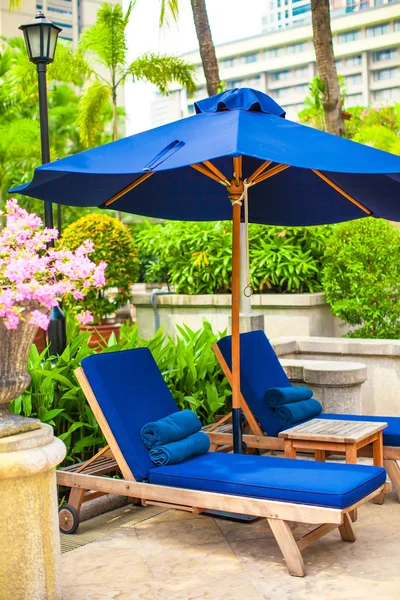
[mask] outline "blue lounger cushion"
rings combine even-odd
[[[270,388],[290,387],[291,384],[264,332],[259,330],[240,335],[241,386],[241,391],[251,411],[260,424],[266,434],[276,437],[283,428],[275,416],[273,410],[265,403],[265,393]],[[232,368],[231,357],[231,336],[226,336],[217,342],[219,348],[230,369]]]
[[[154,447],[150,451],[150,458],[157,466],[170,465],[176,464],[205,453],[210,449],[210,438],[206,433],[199,431],[198,432],[188,436],[178,441]]]
[[[286,428],[313,418],[316,418],[322,411],[322,405],[316,400],[310,397],[310,399],[290,404],[283,405],[278,407],[275,412],[275,415],[278,419],[283,427]]]
[[[386,474],[384,469],[367,465],[349,465],[338,463],[322,463],[284,458],[209,452],[179,464],[170,466],[154,467],[150,472],[149,481],[154,484],[204,491],[267,499],[280,501],[314,505],[342,509],[350,506],[375,490],[385,482]]]
[[[125,459],[136,480],[141,481],[147,480],[150,469],[154,466],[150,458],[148,449],[144,445],[140,437],[140,431],[145,424],[161,419],[177,411],[178,407],[149,349],[145,347],[124,351],[96,354],[82,359],[82,367],[114,436]]]
[[[149,450],[153,447],[176,442],[201,430],[202,425],[200,420],[194,412],[186,409],[187,410],[178,411],[156,422],[148,423],[142,427],[140,434],[144,444]]]
[[[306,387],[300,386],[289,386],[291,387],[275,388],[269,389],[265,394],[265,401],[270,408],[275,409],[282,405],[287,404],[294,403],[312,398],[313,394],[312,390]]]
[[[359,421],[380,422],[384,422],[388,423],[388,427],[383,430],[383,443],[385,446],[400,447],[400,417],[387,416],[363,415],[321,413],[318,418],[323,419],[329,419],[350,420]]]

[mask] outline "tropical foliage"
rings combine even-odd
[[[76,337],[59,357],[48,357],[45,350],[40,356],[35,346],[31,347],[28,363],[28,369],[32,379],[30,386],[23,394],[12,402],[11,409],[18,414],[38,417],[44,422],[50,423],[55,429],[55,433],[63,440],[67,447],[67,461],[74,462],[91,457],[105,442],[99,427],[76,379],[74,371],[85,357],[95,353],[88,345],[88,335],[84,333]],[[103,349],[104,353],[140,347],[149,347],[179,407],[192,409],[204,423],[213,422],[216,413],[226,412],[231,393],[229,385],[219,366],[210,346],[223,334],[215,335],[208,323],[204,322],[203,329],[195,332],[186,327],[181,328],[176,341],[159,331],[148,342],[139,338],[136,327],[122,327],[120,341],[113,335]]]
[[[400,104],[396,103],[392,106],[386,106],[376,109],[359,106],[347,108],[343,113],[345,118],[345,137],[370,146],[400,155],[400,139],[398,133],[400,129]],[[300,122],[322,130],[326,130],[325,120],[323,108],[323,88],[321,79],[317,75],[310,85],[310,93],[304,100],[305,108],[298,115]],[[342,108],[346,95],[346,86],[345,79],[339,75],[338,80],[341,92]]]
[[[100,323],[103,319],[113,314],[119,308],[128,302],[130,298],[130,287],[137,279],[139,271],[139,264],[138,253],[129,229],[117,219],[104,214],[92,214],[83,217],[66,228],[60,241],[60,246],[69,250],[74,250],[86,240],[90,240],[94,248],[92,256],[93,261],[98,264],[107,263],[106,274],[106,285],[100,289],[91,290],[81,299],[73,299],[67,300],[66,305],[72,311],[88,311],[93,315],[95,323]]]
[[[400,338],[400,232],[386,221],[372,218],[368,218],[335,226],[333,234],[327,242],[324,260],[323,284],[327,299],[334,314],[355,328],[348,335],[349,337],[372,338]]]
[[[229,293],[231,285],[231,224],[227,222],[195,223],[179,222],[170,222],[166,224],[150,225],[139,233],[136,240],[140,253],[146,257],[145,278],[147,282],[156,282],[163,280],[178,293],[196,294],[221,293]],[[249,229],[249,246],[251,283],[254,290],[259,293],[290,292],[313,292],[321,289],[320,276],[324,246],[330,227],[290,228],[272,227],[250,224]]]
[[[223,90],[223,84],[220,80],[219,73],[219,68],[214,44],[212,39],[212,35],[208,17],[207,9],[205,0],[190,0],[194,24],[198,41],[200,55],[203,69],[206,81],[208,95],[212,96]],[[160,26],[170,22],[171,18],[175,21],[179,19],[180,4],[179,0],[160,0]]]
[[[83,52],[90,57],[92,68],[90,79],[81,98],[79,120],[81,140],[85,146],[91,146],[99,126],[99,115],[108,107],[112,106],[113,116],[113,140],[118,139],[119,130],[118,125],[117,94],[119,89],[129,77],[132,81],[139,81],[143,80],[154,84],[162,94],[167,94],[169,84],[175,81],[183,86],[190,95],[197,89],[193,79],[194,68],[178,57],[149,53],[140,56],[130,63],[127,59],[127,45],[126,30],[134,5],[132,1],[124,14],[121,4],[114,5],[103,3],[97,14],[96,22],[82,33],[80,47]],[[108,75],[104,77],[104,69]]]

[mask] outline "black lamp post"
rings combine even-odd
[[[47,65],[53,62],[59,33],[62,29],[47,19],[40,10],[34,19],[18,28],[23,32],[29,60],[36,64],[38,76],[39,102],[42,164],[50,163],[49,125],[48,119],[47,82],[46,77]],[[57,307],[52,309],[48,334],[48,338],[51,345],[51,353],[61,354],[66,346],[66,334],[65,317],[61,309]],[[54,228],[53,219],[52,202],[45,201],[45,225],[49,228]],[[57,205],[58,228],[61,224],[61,206]]]

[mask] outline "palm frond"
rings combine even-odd
[[[91,26],[84,30],[81,37],[80,46],[83,51],[88,51],[94,54],[97,61],[112,70],[124,64],[127,51],[127,47],[125,35],[125,30],[128,22],[126,16],[130,15],[133,5],[129,5],[126,15],[124,15],[122,7],[118,4],[114,6],[107,3],[103,3],[98,11],[96,22]]]
[[[159,24],[161,28],[165,24],[169,25],[172,20],[177,21],[179,14],[179,0],[161,0],[160,5],[160,11]]]
[[[81,143],[86,147],[90,147],[94,144],[102,122],[102,114],[109,103],[111,98],[111,88],[107,85],[98,81],[94,81],[85,91],[81,97],[79,102],[78,117],[78,122]]]
[[[130,64],[124,75],[123,80],[126,76],[131,75],[134,81],[144,80],[154,84],[162,94],[168,94],[169,85],[173,82],[180,84],[188,91],[190,96],[198,89],[194,79],[195,71],[195,67],[180,58],[171,56],[150,53],[146,53],[138,58]]]

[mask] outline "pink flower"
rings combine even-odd
[[[364,109],[363,112],[364,115],[366,115],[370,114],[370,111],[368,109]]]
[[[30,319],[30,322],[43,329],[48,329],[49,317],[38,309],[30,313],[26,303],[34,302],[49,310],[58,305],[63,296],[70,294],[75,301],[83,300],[88,291],[94,287],[99,288],[105,285],[105,271],[107,264],[103,262],[96,264],[87,256],[94,251],[94,244],[88,239],[80,247],[73,251],[63,249],[47,248],[47,243],[58,238],[58,230],[44,228],[42,221],[37,215],[29,213],[18,205],[14,198],[6,202],[6,226],[0,229],[0,318],[4,319],[5,326],[10,329],[16,328],[21,320]],[[92,315],[87,311],[79,316],[80,322],[87,323],[93,320]]]
[[[34,325],[44,330],[47,330],[49,325],[50,319],[48,315],[44,314],[37,310],[34,310],[30,315],[30,322]]]
[[[89,312],[91,311],[86,310],[86,311],[77,315],[77,318],[79,322],[83,325],[85,325],[93,321],[93,315]]]

